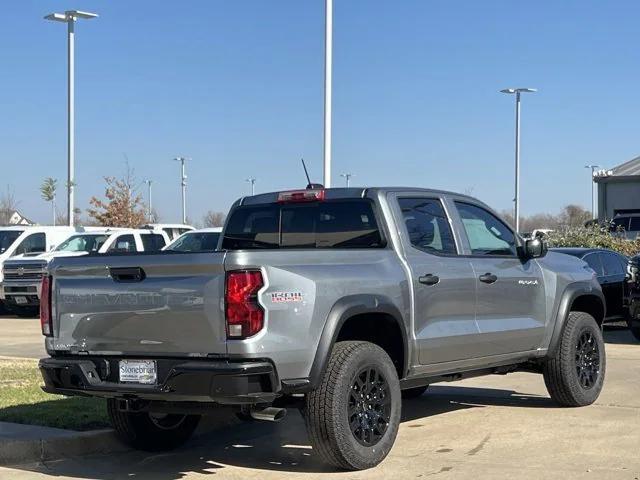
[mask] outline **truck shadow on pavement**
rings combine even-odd
[[[310,447],[302,416],[295,410],[290,410],[286,418],[280,423],[250,422],[226,426],[198,436],[179,450],[157,454],[133,451],[109,457],[96,455],[79,459],[72,458],[35,465],[15,467],[57,477],[104,479],[121,478],[151,478],[161,480],[182,479],[190,473],[203,475],[216,473],[228,467],[235,467],[294,473],[319,473],[336,471],[321,462]],[[463,409],[480,408],[488,406],[503,406],[531,408],[554,408],[552,401],[546,397],[522,394],[509,390],[433,385],[423,397],[404,401],[402,422],[409,423],[408,428],[428,427],[429,417]],[[415,423],[416,419],[424,420],[424,423]]]

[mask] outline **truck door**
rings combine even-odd
[[[457,201],[455,205],[463,230],[466,234],[471,263],[477,283],[476,319],[480,333],[476,341],[480,356],[489,356],[534,350],[541,346],[545,331],[546,313],[545,285],[542,276],[542,271],[535,260],[523,260],[518,256],[516,235],[505,223],[492,213],[479,205]]]
[[[433,198],[418,196],[398,197],[402,223],[399,229],[412,279],[414,296],[414,332],[419,353],[419,363],[425,365],[467,359],[477,356],[475,340],[479,332],[475,320],[475,298],[476,282],[469,259],[458,256],[458,250],[449,219],[440,198]]]

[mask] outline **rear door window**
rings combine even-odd
[[[134,234],[127,234],[125,235],[120,235],[109,248],[109,252],[137,252],[136,244]]]
[[[150,251],[158,251],[162,249],[166,244],[165,240],[163,236],[159,234],[150,233],[148,234],[141,234],[141,238],[143,246],[145,252]]]
[[[233,211],[224,234],[222,248],[229,250],[241,249],[308,248],[379,248],[385,246],[374,212],[372,202],[365,199],[354,200],[333,200],[309,203],[273,204],[239,207]]]
[[[456,254],[457,250],[449,222],[441,202],[436,199],[414,198],[400,198],[399,202],[411,244],[415,247],[428,253],[445,254]]]
[[[583,259],[589,266],[590,268],[594,270],[597,276],[600,277],[604,276],[604,270],[603,265],[601,259],[601,255],[598,253],[593,253],[586,255]]]

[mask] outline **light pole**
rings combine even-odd
[[[521,93],[535,93],[538,89],[528,88],[508,88],[501,90],[501,93],[516,95],[516,109],[515,142],[515,187],[514,208],[515,224],[516,232],[519,232],[520,220],[520,140],[520,105]]]
[[[596,211],[595,188],[595,184],[594,177],[596,169],[601,168],[601,166],[597,165],[585,165],[584,169],[585,168],[586,168],[590,169],[591,173],[591,192],[592,214],[592,218],[596,220]]]
[[[253,196],[255,193],[255,188],[256,178],[252,177],[250,177],[245,180],[245,181],[249,183],[250,183],[250,187],[251,195]]]
[[[153,181],[150,179],[144,181],[144,183],[146,183],[148,187],[148,221],[151,222],[152,220],[152,185]]]
[[[344,173],[339,175],[345,179],[347,189],[350,185],[350,180],[354,175],[350,173]]]
[[[182,223],[185,224],[187,223],[186,206],[186,191],[187,181],[186,183],[187,177],[185,171],[185,162],[191,159],[184,157],[177,157],[173,160],[181,163],[181,178],[182,200]]]
[[[74,10],[70,10],[63,13],[53,13],[43,17],[47,20],[62,22],[67,24],[68,83],[67,87],[68,99],[67,105],[68,121],[68,136],[67,140],[68,152],[67,156],[68,164],[67,192],[68,198],[68,225],[74,226],[74,200],[75,178],[74,164],[75,158],[75,138],[74,134],[75,124],[74,74],[75,60],[75,44],[74,39],[75,33],[74,29],[75,23],[78,19],[90,19],[95,18],[99,15],[93,13]]]
[[[331,188],[331,151],[332,141],[331,137],[332,129],[331,125],[332,115],[332,38],[333,29],[332,27],[333,19],[333,0],[325,0],[325,67],[324,90],[324,144],[323,183],[326,188]]]

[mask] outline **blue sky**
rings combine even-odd
[[[126,154],[139,180],[154,179],[154,203],[164,221],[177,221],[180,214],[178,165],[170,159],[178,154],[194,158],[188,166],[188,215],[197,222],[207,210],[224,210],[248,189],[245,178],[255,175],[257,192],[304,186],[299,157],[306,158],[315,181],[321,179],[322,144],[324,0],[84,1],[16,0],[3,4],[3,25],[0,31],[0,144],[2,172],[0,186],[12,185],[24,214],[42,222],[49,221],[49,206],[39,197],[38,186],[46,175],[66,179],[66,26],[42,20],[46,13],[74,8],[98,12],[100,19],[80,22],[76,29],[77,202],[84,210],[91,195],[103,193],[102,176],[122,174]],[[340,172],[351,171],[355,185],[410,185],[470,192],[499,210],[511,208],[513,193],[513,98],[497,92],[507,86],[535,86],[540,92],[523,98],[522,213],[555,212],[570,202],[590,206],[590,183],[585,164],[596,163],[610,168],[639,154],[638,129],[640,58],[637,33],[640,3],[632,1],[605,2],[593,0],[553,2],[385,0],[334,0],[334,184],[341,184]]]

